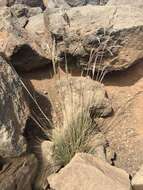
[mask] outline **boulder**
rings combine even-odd
[[[55,57],[57,57],[58,61],[65,62],[65,53],[67,56],[67,63],[73,63],[86,69],[94,71],[96,70],[101,71],[108,71],[123,70],[129,67],[134,64],[139,60],[143,58],[143,45],[142,41],[143,37],[143,24],[142,9],[137,7],[125,6],[121,6],[117,8],[116,6],[94,6],[89,5],[81,7],[77,7],[70,9],[65,12],[59,11],[53,12],[45,11],[45,24],[47,31],[51,33],[53,38],[56,42],[57,51]]]
[[[29,18],[29,21],[26,27],[26,30],[32,35],[44,35],[45,29],[43,15],[42,13],[40,14],[38,14]]]
[[[20,79],[14,71],[7,63],[4,59],[4,58],[0,56],[0,137],[1,141],[0,146],[0,156],[3,157],[14,157],[19,156],[26,151],[26,142],[24,136],[23,138],[23,134],[25,127],[26,122],[29,115],[29,111],[24,94],[22,85],[21,84]]]
[[[140,6],[138,7],[142,6],[143,8],[143,1],[141,0],[135,0],[137,1],[131,0],[117,0],[119,1],[115,0],[109,0],[108,4],[106,5],[114,5],[118,6],[122,5],[126,5],[130,6],[128,5],[135,6]]]
[[[38,38],[38,36],[34,36],[31,34],[21,26],[18,19],[12,11],[11,13],[11,8],[7,7],[2,7],[4,8],[0,8],[0,52],[4,53],[7,58],[8,59],[9,59],[16,69],[23,72],[25,71],[29,71],[34,69],[47,66],[51,61],[51,55],[47,50],[47,41],[46,37],[41,38],[41,34]],[[24,17],[19,17],[22,18]]]
[[[60,170],[60,172],[54,175],[48,177],[48,180],[51,188],[58,190],[76,190],[74,189],[82,190],[86,189],[91,190],[95,189],[102,190],[104,189],[109,190],[131,190],[130,182],[129,179],[129,175],[124,171],[118,168],[111,166],[107,163],[91,155],[80,153],[81,154],[76,154],[75,156],[68,165],[64,168]]]
[[[32,184],[33,184],[37,168],[37,160],[34,155],[26,155],[21,157],[13,159],[4,164],[1,170],[0,171],[0,189],[3,190],[32,190]]]
[[[140,169],[133,178],[132,180],[132,184],[133,190],[142,190],[143,188],[143,167],[142,165]]]
[[[62,120],[62,125],[63,127],[67,127],[72,121],[74,119],[80,115],[84,109],[87,113],[90,112],[92,118],[100,118],[109,116],[112,112],[112,108],[110,100],[106,97],[106,92],[103,85],[90,79],[91,78],[77,77],[71,77],[67,78],[59,81],[57,81],[56,89],[58,97],[59,102],[55,103],[59,106],[55,106],[56,111],[58,114],[58,109],[60,113],[57,115],[61,116],[60,121],[59,119],[60,123]],[[60,101],[62,98],[62,104]]]

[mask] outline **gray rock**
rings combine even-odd
[[[6,163],[5,164],[0,171],[0,189],[3,190],[32,190],[32,184],[33,184],[37,168],[37,161],[34,155],[27,155],[17,158],[11,160]]]
[[[27,17],[31,17],[39,14],[43,12],[43,10],[39,7],[32,7],[30,8],[29,9],[27,15]]]
[[[73,1],[69,0],[43,0],[45,6],[49,8],[67,8],[80,6],[84,6],[89,4],[96,5],[102,5],[106,4],[108,0],[71,0]]]
[[[0,146],[0,156],[5,157],[13,157],[18,156],[20,155],[26,151],[26,142],[24,136],[23,138],[23,134],[25,127],[25,126],[29,113],[29,112],[25,99],[22,86],[18,77],[11,68],[1,56],[0,59],[0,137],[1,141]]]
[[[125,6],[121,6],[117,8],[116,6],[85,6],[81,7],[77,7],[67,10],[66,13],[62,12],[49,13],[47,10],[45,13],[45,25],[49,33],[50,31],[54,39],[55,38],[57,46],[57,56],[60,60],[64,62],[64,56],[66,52],[68,58],[67,62],[70,63],[72,62],[80,66],[86,66],[83,68],[87,69],[87,62],[90,69],[94,69],[102,71],[104,70],[108,71],[121,70],[125,69],[136,63],[139,60],[143,58],[143,45],[142,41],[143,37],[143,24],[142,9],[137,7]]]
[[[33,7],[40,7],[44,8],[43,0],[7,0],[9,6],[10,6],[14,4],[23,4]]]
[[[11,10],[13,13],[17,18],[26,17],[28,18],[36,15],[42,13],[42,9],[39,7],[30,7],[26,5],[22,4],[13,4],[15,5],[11,6]]]

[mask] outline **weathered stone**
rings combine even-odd
[[[117,8],[116,6],[85,6],[81,7],[77,7],[67,10],[66,13],[59,11],[49,13],[48,10],[45,13],[45,24],[48,32],[51,32],[52,36],[56,40],[57,50],[56,55],[63,63],[65,52],[67,55],[67,63],[71,63],[71,62],[84,67],[86,69],[98,70],[102,71],[104,70],[108,71],[121,70],[125,69],[136,63],[139,60],[143,58],[143,45],[142,41],[143,37],[143,24],[142,9],[137,7],[127,6],[121,6]]]
[[[11,6],[15,4],[23,4],[33,7],[40,7],[44,8],[44,5],[42,0],[1,0],[5,2],[4,5]]]
[[[30,71],[30,70],[45,66],[51,62],[51,57],[50,53],[47,53],[47,42],[46,38],[44,38],[45,40],[39,36],[36,37],[29,33],[23,28],[21,26],[18,19],[12,14],[11,13],[11,9],[7,7],[2,7],[4,8],[0,8],[0,52],[3,52],[15,67],[17,69],[23,71]]]
[[[133,178],[132,180],[132,184],[133,190],[142,190],[143,188],[143,165]]]
[[[15,5],[11,6],[10,10],[11,10],[18,20],[19,20],[19,18],[23,17],[27,17],[27,19],[30,17],[34,16],[43,12],[41,8],[39,7],[30,7],[26,5],[22,4],[13,4]]]
[[[80,153],[82,154],[76,154],[76,156],[72,159],[70,163],[58,173],[49,177],[48,178],[49,183],[51,188],[58,190],[73,190],[77,189],[80,190],[86,189],[91,190],[95,189],[102,190],[104,189],[109,190],[131,190],[130,182],[129,180],[129,176],[125,171],[115,167],[110,166],[109,164],[91,155]]]
[[[23,134],[25,127],[26,121],[28,117],[29,113],[29,109],[28,108],[24,97],[23,88],[22,86],[19,78],[12,69],[1,56],[0,59],[0,137],[1,141],[0,146],[0,156],[5,157],[13,157],[18,156],[25,152],[26,150],[26,144],[24,136],[23,138]]]
[[[60,113],[62,109],[62,112],[61,121],[63,121],[63,126],[65,126],[65,127],[72,121],[74,117],[78,117],[79,114],[83,113],[83,110],[86,110],[86,112],[90,112],[92,118],[105,117],[109,115],[112,111],[111,103],[107,97],[106,98],[106,93],[104,89],[104,86],[99,83],[92,80],[88,78],[81,77],[77,77],[77,78],[72,77],[65,80],[61,80],[57,82],[56,88],[59,99],[60,101],[62,98],[62,103],[60,102],[59,101]]]
[[[71,0],[73,1],[69,0],[57,0],[59,1],[55,0],[43,0],[44,4],[46,7],[51,9],[52,8],[67,8],[80,6],[84,6],[88,4],[97,5],[102,5],[106,4],[108,0]]]
[[[29,18],[29,21],[26,27],[26,30],[32,35],[44,35],[45,29],[43,15],[42,13],[40,14],[38,14]]]
[[[8,161],[10,162],[5,163],[0,171],[0,189],[3,190],[32,190],[32,185],[34,182],[34,180],[37,168],[37,161],[34,155],[26,155],[21,157]]]
[[[41,141],[41,146],[39,147],[40,153],[41,154],[40,159],[41,159],[40,162],[41,163],[38,171],[37,177],[36,177],[34,186],[36,190],[42,189],[46,189],[46,187],[48,187],[47,177],[53,173],[57,172],[56,171],[56,169],[53,164],[53,149],[54,143],[49,141],[43,141],[42,143]],[[58,169],[59,171],[59,168]]]
[[[44,8],[43,1],[44,0],[15,0],[15,3],[25,4],[32,7],[40,7]]]
[[[31,17],[39,14],[43,12],[41,8],[39,7],[32,7],[28,9],[27,17]]]

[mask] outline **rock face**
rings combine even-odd
[[[131,188],[128,174],[124,171],[120,169],[111,166],[107,163],[102,161],[101,160],[96,158],[91,155],[85,154],[77,154],[68,165],[57,174],[54,175],[49,177],[48,180],[51,188],[58,190],[74,190],[76,189],[81,190],[86,189],[91,190],[95,189],[102,190],[104,189],[109,190],[131,190]]]
[[[25,152],[26,150],[26,143],[24,138],[22,134],[23,134],[27,118],[28,118],[29,112],[28,108],[26,104],[20,81],[18,77],[11,68],[1,56],[0,59],[0,137],[1,141],[0,146],[0,156],[5,157],[13,157],[18,156]]]
[[[121,6],[117,8],[116,6],[85,6],[81,7],[77,7],[67,10],[65,14],[58,11],[49,14],[48,9],[45,13],[45,23],[48,32],[51,32],[53,39],[55,39],[57,47],[56,55],[63,63],[65,52],[67,55],[68,62],[78,64],[78,65],[87,67],[93,70],[105,70],[109,71],[122,70],[127,68],[134,64],[139,60],[143,58],[143,45],[142,41],[143,37],[143,31],[142,33],[143,24],[142,9],[140,8],[128,6]]]
[[[133,190],[142,190],[143,188],[143,165],[133,178],[132,181]]]
[[[37,161],[34,155],[27,155],[19,158],[14,159],[10,161],[6,164],[3,167],[0,171],[0,189],[3,190],[32,190],[32,184],[34,181],[35,173],[37,169]]]

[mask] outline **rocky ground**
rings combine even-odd
[[[142,151],[143,141],[143,99],[143,14],[143,4],[142,0],[117,0],[71,0],[48,0],[0,0],[0,136],[1,140],[0,147],[0,190],[95,190],[93,189],[102,190],[143,190],[143,155]],[[54,154],[57,146],[54,135],[58,132],[60,139],[64,133],[67,137],[71,125],[76,124],[72,121],[78,121],[76,131],[80,125],[78,118],[83,111],[86,111],[86,116],[90,117],[90,121],[95,132],[87,138],[86,146],[91,148],[89,152],[84,149],[83,140],[80,146],[81,149],[75,151],[68,163],[62,165],[56,163]],[[66,157],[70,151],[63,154],[63,159]],[[66,144],[62,148],[61,155],[65,150]],[[82,134],[77,138],[81,139]]]

